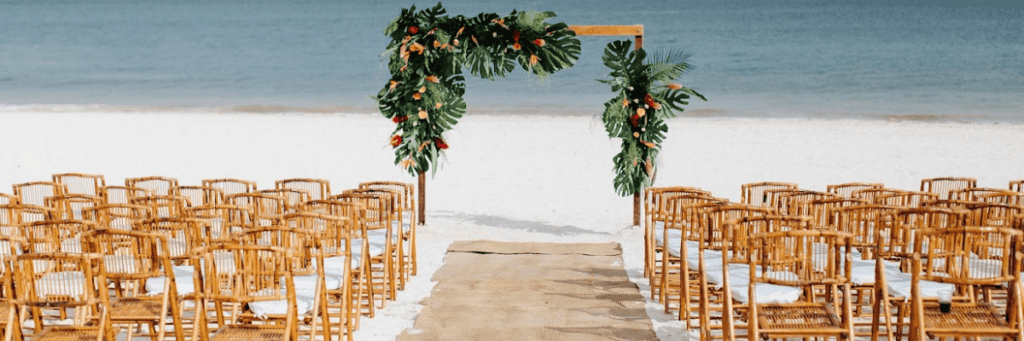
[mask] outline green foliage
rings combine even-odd
[[[630,51],[631,41],[616,41],[608,44],[602,58],[605,65],[612,70],[608,75],[612,78],[598,81],[609,84],[616,96],[606,103],[602,119],[609,137],[622,139],[622,150],[613,157],[615,177],[613,181],[617,193],[622,196],[628,196],[641,191],[652,184],[657,170],[657,157],[661,144],[667,136],[668,128],[665,120],[676,116],[676,112],[682,112],[691,96],[707,100],[695,91],[672,82],[687,72],[692,67],[687,61],[689,54],[671,51],[655,55],[649,55],[642,49]]]
[[[391,78],[378,93],[375,99],[382,114],[396,123],[392,138],[395,154],[395,163],[403,166],[413,175],[430,170],[436,172],[439,158],[447,147],[442,134],[451,129],[466,112],[466,105],[463,99],[465,92],[465,79],[461,74],[464,67],[472,74],[485,79],[504,77],[514,70],[517,63],[524,69],[541,77],[572,66],[577,60],[581,50],[579,41],[565,23],[549,24],[545,21],[556,16],[553,12],[514,12],[504,17],[491,13],[482,13],[474,17],[448,16],[439,2],[435,7],[416,12],[415,6],[405,9],[382,32],[391,39],[383,55],[387,60]]]

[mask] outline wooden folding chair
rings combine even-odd
[[[676,277],[662,272],[669,265],[661,262],[669,257],[675,259],[679,257],[670,257],[665,252],[665,248],[668,242],[665,237],[669,230],[678,231],[667,227],[670,221],[677,221],[683,217],[673,216],[672,205],[668,204],[671,202],[677,205],[687,206],[708,203],[726,203],[727,201],[717,198],[711,197],[699,192],[692,192],[688,189],[675,188],[671,190],[657,191],[651,194],[657,202],[657,212],[652,215],[652,223],[649,230],[644,232],[649,235],[645,237],[646,243],[645,248],[650,255],[646,265],[651,268],[647,277],[651,288],[652,299],[658,302],[663,302],[663,296],[661,291],[663,278]],[[677,270],[679,266],[672,266],[673,271]]]
[[[18,198],[20,203],[24,205],[32,205],[42,207],[46,207],[45,202],[45,198],[65,194],[67,190],[65,185],[53,182],[46,182],[41,181],[35,182],[22,183],[13,185],[13,194]]]
[[[991,194],[1009,193],[1014,192],[1006,189],[978,187],[974,187],[965,189],[951,190],[949,193],[949,200],[974,201],[981,201],[980,196]]]
[[[938,195],[940,199],[949,199],[949,195],[950,191],[976,187],[977,180],[973,178],[963,177],[942,177],[938,178],[922,179],[921,184],[920,191],[933,193]]]
[[[845,198],[852,198],[852,192],[863,189],[884,188],[884,184],[880,183],[856,182],[852,182],[850,183],[846,183],[830,185],[827,185],[827,192],[837,194]]]
[[[184,215],[184,210],[190,206],[188,199],[182,196],[168,195],[153,195],[149,196],[136,198],[131,199],[131,204],[150,207],[153,216],[158,218],[173,217],[179,217]]]
[[[805,204],[804,211],[809,213],[808,215],[814,218],[812,224],[820,228],[830,229],[834,229],[837,223],[835,219],[835,212],[844,208],[858,206],[867,205],[871,203],[862,199],[857,199],[845,197],[839,198],[813,200]]]
[[[21,325],[14,323],[16,312],[16,307],[14,303],[13,282],[10,261],[10,257],[17,255],[22,253],[27,244],[25,240],[17,235],[7,234],[0,234],[0,324],[0,336],[7,340],[21,340]],[[8,333],[12,333],[11,338],[6,337]]]
[[[21,225],[20,232],[28,244],[27,252],[48,254],[57,253],[83,253],[82,239],[81,238],[84,233],[96,229],[96,224],[90,221],[72,220],[45,220]]]
[[[936,194],[928,192],[909,192],[881,195],[875,198],[875,203],[883,205],[903,207],[908,208],[924,206],[927,202],[939,200],[939,196]]]
[[[207,205],[215,205],[224,204],[224,192],[220,189],[207,186],[177,186],[171,190],[171,195],[180,196],[187,198],[191,207]]]
[[[126,178],[124,184],[128,187],[133,187],[142,188],[150,191],[155,195],[160,195],[165,196],[170,194],[171,189],[178,186],[178,180],[174,178],[159,176],[146,176],[148,177]]]
[[[855,338],[851,308],[850,288],[851,258],[849,243],[850,235],[835,231],[813,230],[792,230],[757,234],[751,236],[749,242],[749,277],[746,285],[748,306],[746,319],[748,339],[787,338],[817,336],[851,340]],[[736,290],[725,290],[725,301],[728,307]],[[815,287],[826,287],[825,294],[816,298]],[[726,309],[724,319],[732,319],[733,309]],[[734,339],[735,331],[727,331],[729,339]]]
[[[1012,191],[1017,192],[1024,193],[1024,180],[1017,180],[1013,181],[1009,181],[1009,189]]]
[[[84,219],[83,211],[89,208],[95,207],[104,204],[101,197],[85,194],[65,194],[63,195],[58,195],[45,198],[45,206],[52,209],[55,214],[51,219]]]
[[[298,340],[298,301],[291,269],[295,257],[291,250],[278,247],[224,243],[201,248],[196,251],[192,262],[195,266],[194,274],[202,274],[202,276],[193,276],[195,287],[200,288],[196,326],[193,330],[192,340],[236,340],[257,341],[261,340],[294,341]],[[274,315],[280,311],[284,311],[283,318],[279,319],[281,323],[267,323],[258,317]],[[216,331],[209,333],[208,321],[214,323]],[[209,307],[217,307],[212,313]],[[303,309],[311,308],[305,305]]]
[[[295,212],[297,207],[302,203],[311,200],[308,192],[304,190],[294,189],[269,189],[259,191],[258,193],[275,196],[283,197],[286,201],[286,207],[285,212],[288,213]]]
[[[15,196],[11,194],[1,193],[0,194],[0,205],[19,204],[20,200]]]
[[[13,325],[20,326],[30,316],[29,312],[33,311],[37,331],[32,336],[32,340],[115,340],[110,317],[110,303],[107,290],[95,287],[95,283],[106,283],[101,255],[92,253],[71,254],[70,253],[29,253],[11,256],[11,269],[15,292],[14,302],[18,309]],[[50,319],[41,317],[37,312],[42,309],[73,309],[74,314],[70,324],[59,324]]]
[[[386,300],[396,300],[399,277],[400,249],[395,246],[400,239],[396,234],[392,222],[393,216],[390,212],[390,196],[377,193],[373,194],[357,194],[351,193],[338,195],[331,198],[332,200],[361,203],[365,209],[365,214],[363,218],[364,224],[367,231],[367,240],[371,255],[376,253],[374,249],[383,248],[383,252],[378,256],[368,257],[371,267],[368,271],[370,283],[374,287],[373,292],[381,292],[381,302],[377,308],[384,308]]]
[[[246,207],[252,210],[252,222],[253,226],[264,225],[269,225],[280,219],[283,214],[287,213],[288,204],[286,198],[280,196],[257,193],[241,193],[226,196],[226,203],[230,205],[234,205]]]
[[[140,333],[139,336],[149,336],[162,341],[169,332],[178,341],[184,340],[181,316],[177,299],[177,286],[166,238],[161,234],[111,229],[100,229],[87,232],[82,237],[88,252],[102,255],[106,279],[112,283],[116,296],[110,300],[110,315],[112,323],[116,325],[127,325],[127,340],[131,340],[135,332],[134,326],[149,325],[150,333]],[[152,278],[163,278],[164,285],[159,293],[152,294],[146,291],[146,283]],[[169,326],[167,317],[172,318]]]
[[[803,215],[806,216],[814,216],[815,212],[810,207],[810,202],[831,199],[843,199],[838,194],[804,190],[798,190],[796,191],[786,191],[778,194],[777,198],[776,207],[781,214],[797,216]]]
[[[1020,277],[1022,256],[1019,250],[1022,240],[1020,231],[1003,228],[977,227],[959,227],[946,229],[932,229],[920,231],[916,237],[912,262],[911,312],[910,316],[911,340],[925,340],[934,337],[968,338],[987,337],[1000,337],[1019,340],[1024,339],[1024,332]],[[975,300],[970,292],[977,286],[999,286],[1009,288],[1008,301],[1003,312],[999,312],[993,302]],[[934,300],[935,292],[924,286],[925,281],[952,285],[957,288],[948,308],[944,308],[942,303]]]
[[[649,278],[653,276],[658,267],[657,262],[663,246],[658,244],[655,238],[659,234],[655,231],[662,229],[665,221],[664,214],[666,210],[667,197],[679,195],[684,196],[711,197],[711,193],[698,188],[690,187],[677,186],[675,187],[649,187],[644,190],[643,200],[644,204],[644,230],[645,258],[644,275]]]
[[[399,194],[397,198],[399,205],[397,206],[398,216],[398,222],[402,227],[402,234],[406,262],[410,275],[417,275],[417,261],[416,232],[418,221],[416,206],[416,199],[415,185],[408,183],[389,181],[374,181],[372,182],[364,182],[359,184],[359,189],[369,189],[390,190]]]
[[[65,185],[67,189],[67,194],[81,194],[99,197],[101,192],[101,188],[105,186],[105,181],[103,175],[95,175],[76,173],[64,173],[60,174],[53,174],[52,176],[53,182]]]
[[[252,181],[229,178],[224,178],[220,179],[206,179],[201,182],[202,186],[212,187],[220,189],[224,192],[225,197],[237,194],[250,193],[256,192],[256,182]]]
[[[351,294],[351,306],[355,321],[355,327],[358,328],[359,317],[365,314],[371,318],[375,317],[375,307],[374,300],[377,295],[384,296],[383,292],[378,293],[372,284],[374,280],[370,260],[376,258],[383,258],[385,254],[385,245],[370,244],[365,222],[366,210],[363,203],[356,201],[322,200],[314,200],[303,204],[300,211],[345,218],[348,223],[344,228],[350,234],[349,243],[349,249],[351,253],[351,282],[349,290]],[[335,271],[342,266],[333,264],[338,261],[345,262],[345,259],[331,259],[325,260],[329,269]]]
[[[140,220],[149,219],[153,216],[151,207],[147,206],[128,204],[105,204],[94,207],[83,209],[83,218],[96,223],[98,227],[125,230],[131,230],[135,222]]]

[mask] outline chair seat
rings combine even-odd
[[[911,295],[912,274],[904,273],[887,273],[887,284],[890,296],[897,297],[902,297],[907,300]],[[952,284],[923,280],[919,280],[919,286],[922,297],[938,297],[940,291],[951,291],[956,287]]]
[[[51,341],[83,341],[100,340],[99,334],[99,327],[86,327],[64,326],[56,326],[52,327],[46,328],[31,337],[32,340]]]
[[[287,315],[287,300],[269,300],[267,301],[260,301],[248,303],[249,310],[257,317],[262,318],[273,315]],[[314,300],[315,293],[311,291],[296,291],[296,305],[297,311],[301,314],[308,312],[313,309],[315,298]]]
[[[148,299],[142,298],[122,298],[111,300],[111,319],[116,322],[119,321],[134,321],[143,320],[148,321],[162,318],[166,315],[162,309],[162,300],[155,298]]]
[[[846,333],[841,320],[836,314],[831,305],[826,303],[797,302],[789,304],[767,304],[758,306],[759,327],[763,337],[767,335],[773,336],[792,335],[803,336],[836,335]]]
[[[297,291],[303,291],[314,292],[319,284],[319,276],[315,274],[310,275],[297,275],[292,277]],[[325,280],[325,284],[328,289],[334,289],[342,287],[340,279],[334,276],[326,276]],[[284,278],[282,278],[282,282],[284,282]]]
[[[249,341],[272,340],[277,341],[284,340],[287,332],[284,325],[258,325],[234,324],[225,326],[218,330],[210,338],[211,341]]]
[[[195,292],[193,275],[194,271],[194,266],[174,266],[173,268],[178,296],[183,296],[191,294]],[[166,277],[155,277],[146,279],[145,286],[146,292],[151,295],[157,295],[162,294],[166,279]]]
[[[952,336],[985,335],[1009,335],[1016,334],[1016,330],[1010,327],[1005,318],[999,315],[991,304],[981,303],[953,302],[949,313],[942,313],[937,301],[924,301],[923,306],[925,332],[940,337],[945,335]]]

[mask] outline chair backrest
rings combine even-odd
[[[750,237],[757,234],[798,230],[807,230],[811,228],[811,217],[802,216],[760,215],[762,216],[748,216],[726,222],[722,244],[725,263],[748,263],[750,259]]]
[[[179,217],[184,215],[184,210],[190,206],[187,198],[182,196],[168,195],[153,195],[144,197],[134,198],[131,201],[132,204],[150,207],[153,216],[158,218],[167,217]]]
[[[297,276],[319,275],[323,268],[323,256],[321,244],[322,234],[309,229],[288,227],[283,225],[270,225],[250,228],[235,235],[241,245],[252,245],[276,247],[290,250],[294,260],[291,267],[292,274]]]
[[[152,206],[135,205],[134,204],[105,204],[94,207],[82,209],[84,220],[94,221],[100,228],[108,228],[124,230],[131,230],[134,222],[139,220],[152,218]]]
[[[843,197],[848,198],[852,198],[852,192],[863,189],[884,188],[884,184],[880,183],[854,182],[850,182],[852,183],[847,183],[831,185],[827,185],[827,192],[837,194]]]
[[[849,283],[851,276],[852,261],[849,243],[851,235],[837,231],[811,230],[792,230],[757,234],[750,237],[750,281],[752,287],[756,283],[762,283],[809,288],[813,285],[835,285]],[[756,291],[751,289],[751,295]]]
[[[66,193],[66,186],[55,182],[31,182],[12,185],[14,194],[19,200],[21,204],[45,207],[45,198],[58,195],[62,195]]]
[[[981,195],[977,196],[984,202],[1005,204],[1009,205],[1024,206],[1024,193],[1014,192],[1002,192],[1000,193],[996,193]]]
[[[108,291],[96,287],[94,283],[107,283],[101,255],[92,253],[69,254],[65,253],[28,253],[10,257],[14,284],[16,305],[25,308],[75,308],[76,312],[70,323],[77,326],[84,326],[88,324],[99,325],[95,340],[114,340],[114,335],[109,314],[110,304]],[[48,319],[43,319],[44,324],[50,323]]]
[[[973,188],[968,188],[953,190],[949,192],[949,200],[974,201],[981,201],[979,196],[991,194],[1013,192],[1005,189],[978,187],[971,187]]]
[[[872,203],[879,204],[878,198],[883,196],[896,194],[908,192],[908,191],[899,189],[885,188],[871,188],[867,189],[863,189],[854,191],[851,193],[851,197],[854,198],[866,200]]]
[[[831,220],[835,222],[836,230],[845,233],[850,234],[852,238],[850,242],[851,246],[861,250],[862,259],[874,259],[874,255],[878,253],[878,245],[889,245],[889,239],[892,235],[893,226],[897,207],[874,204],[865,204],[841,208],[831,211]]]
[[[113,281],[128,282],[163,276],[173,276],[173,271],[169,271],[172,266],[168,257],[169,251],[166,236],[156,233],[110,229],[96,229],[85,233],[82,237],[86,252],[95,253],[102,255],[107,279]],[[127,291],[121,293],[130,296],[142,295],[140,283],[134,283],[134,285],[117,287]]]
[[[105,181],[103,175],[95,175],[76,173],[63,173],[61,174],[53,174],[52,176],[53,182],[62,184],[66,186],[68,194],[82,194],[94,196],[100,196],[100,189],[105,186]]]
[[[699,222],[704,229],[699,245],[702,250],[713,250],[722,251],[724,246],[722,242],[734,239],[733,230],[726,226],[729,222],[739,220],[750,217],[758,217],[772,215],[778,213],[773,209],[768,207],[734,203],[714,206],[705,210],[693,212],[698,215],[694,220]]]
[[[903,192],[901,193],[882,195],[875,198],[875,202],[883,205],[905,207],[919,207],[924,206],[925,203],[932,201],[939,200],[938,195],[930,192]]]
[[[189,201],[190,207],[193,207],[205,205],[213,205],[224,204],[224,192],[220,189],[207,186],[178,186],[171,190],[172,195],[186,197]]]
[[[1018,206],[994,203],[973,203],[965,207],[970,212],[966,224],[973,226],[982,226],[1012,228],[1019,226],[1019,220],[1024,218],[1024,206]]]
[[[96,229],[96,224],[90,221],[74,220],[47,220],[21,225],[21,236],[24,237],[28,245],[28,252],[35,253],[83,253],[82,240],[81,238],[84,233]]]
[[[130,204],[132,199],[140,197],[155,195],[154,192],[148,189],[138,187],[122,186],[105,186],[101,188],[100,195],[106,204]]]
[[[230,227],[235,226],[239,227],[253,225],[253,210],[251,207],[225,204],[214,205],[210,205],[196,206],[186,209],[185,216],[187,217],[201,219],[208,221],[213,229],[219,231],[229,231]]]
[[[83,211],[89,208],[96,207],[103,204],[102,198],[93,195],[83,194],[66,194],[48,197],[45,199],[46,207],[53,209],[55,214],[54,219],[85,219],[83,215]]]
[[[968,211],[933,207],[920,207],[916,208],[901,208],[896,211],[893,220],[892,229],[886,233],[878,232],[887,236],[887,243],[878,245],[877,253],[881,258],[897,261],[907,261],[911,255],[916,234],[921,230],[934,229],[942,229],[963,226]]]
[[[941,178],[922,179],[920,191],[925,192],[930,192],[938,195],[940,199],[949,199],[949,191],[976,187],[977,180],[973,178],[961,177],[939,177]]]
[[[237,194],[256,192],[256,182],[252,181],[229,178],[223,178],[219,179],[210,179],[202,180],[201,184],[204,186],[212,187],[220,189],[224,192],[225,197]]]
[[[302,203],[310,200],[310,196],[307,191],[298,189],[269,189],[259,191],[259,193],[269,195],[282,197],[286,199],[287,207],[286,212],[294,212],[297,206],[298,206]]]
[[[837,223],[834,218],[834,212],[843,208],[871,204],[867,200],[843,197],[841,198],[836,198],[813,200],[806,204],[806,214],[814,218],[812,224],[821,228],[834,227]]]
[[[309,194],[310,200],[323,200],[329,198],[331,195],[330,185],[328,180],[321,179],[301,178],[289,179],[279,180],[274,183],[277,189],[291,189],[304,190]]]
[[[344,193],[346,194],[336,195],[330,199],[334,200],[346,202],[356,202],[361,203],[365,210],[364,223],[368,229],[372,230],[386,228],[390,229],[393,216],[391,213],[392,208],[390,204],[392,202],[390,194],[385,193]]]
[[[125,185],[129,187],[134,187],[146,189],[150,191],[155,195],[170,195],[170,190],[173,188],[178,186],[178,180],[174,178],[159,176],[147,176],[149,177],[127,178],[125,180]]]
[[[240,193],[226,196],[226,204],[252,208],[253,222],[258,225],[265,225],[270,223],[274,220],[279,219],[283,214],[287,213],[288,204],[286,198],[280,196],[257,193]]]
[[[0,224],[16,225],[51,219],[58,215],[52,209],[40,206],[16,204],[9,204],[7,205],[0,205]]]
[[[15,196],[11,194],[1,193],[0,194],[0,205],[16,204],[20,204],[20,200]]]
[[[288,227],[307,231],[319,235],[319,241],[320,245],[323,249],[324,257],[345,256],[350,256],[349,243],[352,239],[362,238],[362,234],[356,234],[358,231],[355,226],[355,218],[351,214],[343,216],[339,216],[303,211],[285,214],[282,219],[282,223]]]
[[[414,184],[392,181],[373,181],[371,182],[364,182],[359,184],[359,189],[373,189],[390,190],[399,192],[401,195],[399,199],[402,204],[401,207],[402,210],[411,212],[415,211],[416,194]]]
[[[664,208],[667,202],[662,195],[669,192],[684,195],[705,196],[710,197],[711,193],[698,188],[692,187],[677,186],[675,187],[649,187],[644,190],[643,196],[645,219],[645,223],[649,225],[655,220],[665,219],[659,216],[668,208]]]
[[[834,193],[829,193],[806,190],[799,190],[797,191],[789,191],[778,194],[776,206],[780,213],[790,215],[801,215],[814,216],[814,212],[811,208],[810,203],[817,200],[836,199],[844,198]]]
[[[135,230],[140,232],[157,234],[166,238],[168,253],[160,255],[169,255],[169,259],[176,264],[181,264],[189,261],[193,251],[201,247],[213,244],[213,240],[230,240],[230,234],[209,229],[210,223],[206,220],[191,218],[174,217],[172,218],[157,218],[138,221],[135,225]]]
[[[1020,272],[1020,248],[1022,237],[1022,231],[1005,228],[963,226],[945,229],[929,229],[918,231],[913,248],[912,261],[912,273],[915,281],[924,280],[962,285],[1001,285],[1008,282],[1013,283],[1019,280]]]
[[[1009,181],[1009,189],[1012,191],[1017,192],[1024,193],[1024,180],[1017,180],[1013,181]]]
[[[759,206],[772,206],[765,191],[773,190],[792,189],[798,189],[797,184],[784,182],[758,182],[758,183],[741,184],[742,195],[741,196],[741,203]]]

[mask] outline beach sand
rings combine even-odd
[[[612,157],[618,150],[620,141],[608,139],[599,118],[589,116],[475,115],[471,112],[445,138],[450,146],[443,166],[427,184],[427,225],[419,228],[419,275],[375,319],[363,319],[356,340],[392,340],[413,322],[422,307],[418,303],[432,291],[431,274],[443,264],[445,248],[455,240],[543,241],[548,242],[621,242],[625,269],[646,297],[650,292],[642,273],[642,229],[631,226],[632,199],[617,196],[612,185]],[[256,181],[260,189],[272,188],[274,180],[297,177],[329,179],[335,193],[369,180],[397,180],[415,183],[415,179],[393,164],[394,156],[387,142],[394,125],[388,120],[372,114],[160,112],[39,112],[14,110],[0,113],[0,186],[33,181],[50,181],[50,174],[66,172],[104,174],[109,185],[120,185],[125,177],[158,175],[176,177],[182,185],[197,185],[202,179],[231,177]],[[681,185],[699,187],[738,202],[741,184],[762,181],[797,182],[802,188],[825,191],[826,185],[848,182],[882,182],[888,187],[917,190],[922,178],[953,176],[977,178],[979,187],[1007,188],[1007,182],[1024,178],[1024,125],[1016,123],[961,123],[920,120],[851,120],[688,117],[669,120],[670,133],[662,148],[656,186]],[[662,306],[648,301],[648,313],[661,340],[679,340],[687,335],[682,323],[661,312]],[[11,187],[0,187],[0,192],[10,193]]]

